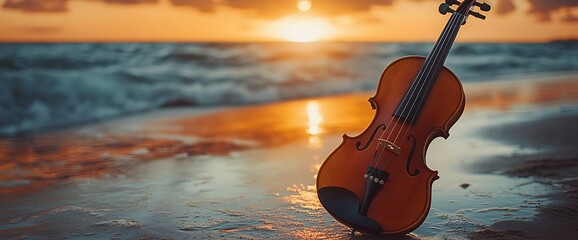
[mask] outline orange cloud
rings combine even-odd
[[[568,10],[566,14],[562,19],[562,21],[567,22],[578,22],[578,16],[574,15],[569,11]]]
[[[312,11],[313,11],[322,15],[327,15],[332,16],[355,12],[365,11],[369,10],[371,6],[384,5],[391,5],[395,0],[358,0],[354,1],[350,0],[312,0]],[[265,17],[279,17],[285,15],[289,9],[296,10],[296,0],[278,0],[274,1],[252,0],[228,0],[222,4],[224,4],[234,8],[243,9],[249,9],[256,10],[259,15]]]
[[[226,6],[237,9],[254,11],[256,17],[265,18],[279,18],[297,10],[296,5],[296,0],[90,0],[93,1],[99,1],[112,4],[156,4],[162,1],[169,1],[173,6],[184,7],[191,7],[203,12],[215,12],[219,6]],[[336,16],[350,13],[367,11],[373,6],[388,6],[402,0],[311,0],[313,12],[319,15],[330,16]],[[529,13],[537,17],[538,21],[548,21],[552,20],[552,14],[557,11],[565,11],[565,15],[559,19],[564,22],[574,22],[578,21],[578,17],[572,12],[578,5],[578,1],[574,0],[526,0],[530,6]],[[5,0],[2,8],[13,9],[29,12],[62,12],[67,11],[67,6],[68,0]],[[508,14],[516,10],[516,6],[513,0],[502,0],[496,1],[495,12],[500,15]],[[416,1],[425,1],[423,0],[413,0]]]
[[[64,0],[6,0],[2,7],[9,9],[16,9],[28,12],[62,12],[67,10],[66,2],[68,1]]]
[[[501,15],[510,13],[514,11],[516,7],[515,6],[512,1],[513,0],[501,0],[498,4],[496,10],[498,12],[496,13]]]
[[[216,10],[218,6],[226,6],[238,9],[255,11],[257,17],[272,18],[277,18],[283,16],[292,11],[297,11],[296,6],[296,0],[166,0],[175,6],[192,7],[204,12],[212,12]],[[355,1],[349,0],[314,0],[312,2],[314,11],[321,15],[331,15],[331,16],[349,13],[369,10],[370,7],[376,5],[390,5],[396,0],[359,0]],[[49,12],[66,11],[67,0],[5,0],[3,7],[8,8],[36,12]],[[114,4],[154,4],[159,2],[159,0],[99,0],[103,2]]]
[[[158,0],[105,0],[103,1],[108,3],[125,4],[134,4],[151,3],[158,3]]]
[[[552,12],[559,10],[566,10],[568,13],[566,17],[562,18],[563,21],[575,21],[577,17],[570,13],[570,8],[574,7],[578,7],[578,1],[574,0],[527,0],[531,5],[530,13],[535,14],[539,20],[544,21],[550,21]]]
[[[4,0],[3,8],[19,10],[29,12],[63,12],[68,10],[67,6],[68,0]],[[160,0],[99,0],[107,3],[118,4],[131,4],[154,3],[158,3]],[[207,0],[205,1],[211,1]]]
[[[171,4],[175,6],[184,6],[197,8],[199,11],[206,12],[210,12],[215,11],[217,3],[213,0],[170,0]]]
[[[52,34],[60,31],[61,29],[57,27],[37,26],[39,27],[21,27],[16,29],[23,32],[26,32],[38,34]]]

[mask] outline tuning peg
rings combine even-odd
[[[481,10],[485,12],[490,11],[491,7],[490,5],[484,2],[484,3],[475,2],[474,5],[480,7],[480,11]],[[449,1],[451,0],[446,0]]]
[[[448,12],[452,13],[456,12],[454,10],[450,8],[450,5],[446,3],[442,3],[439,7],[439,12],[444,15]]]
[[[469,10],[469,14],[477,18],[478,18],[483,20],[487,17],[483,15],[478,12],[470,11]]]
[[[445,0],[445,4],[446,3],[451,6],[452,5],[459,5],[460,3],[459,1],[455,0]]]

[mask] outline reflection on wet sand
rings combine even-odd
[[[323,117],[322,117],[320,112],[319,105],[316,101],[309,101],[306,106],[308,119],[308,130],[307,132],[311,135],[317,135],[321,133],[322,133],[322,131],[320,127],[320,125],[323,121]]]
[[[323,146],[319,136],[318,135],[322,133],[321,124],[323,122],[323,118],[320,112],[319,105],[317,101],[309,101],[306,105],[307,115],[309,120],[307,133],[309,133],[309,146],[313,148],[322,148]]]
[[[372,118],[374,113],[367,100],[371,93],[354,94],[284,102],[216,111],[196,116],[143,116],[127,122],[114,122],[82,127],[82,131],[69,129],[21,137],[0,138],[0,202],[4,203],[0,210],[0,236],[21,236],[33,230],[22,226],[53,227],[55,223],[41,222],[47,219],[67,217],[75,220],[86,217],[79,213],[47,212],[35,199],[44,197],[51,191],[66,191],[68,195],[50,205],[106,208],[112,198],[129,207],[99,214],[76,229],[94,233],[93,224],[121,219],[126,215],[137,219],[140,225],[131,229],[135,235],[121,235],[129,238],[152,230],[157,222],[148,219],[159,218],[164,221],[162,233],[173,236],[254,237],[259,238],[284,237],[303,238],[343,238],[347,236],[346,230],[327,215],[319,203],[314,188],[315,176],[322,161],[339,142],[341,134],[355,135],[365,128]],[[462,140],[437,147],[438,151],[432,151],[433,159],[443,159],[446,165],[436,164],[441,168],[458,169],[463,157],[474,159],[482,154],[492,154],[492,150],[476,149],[475,145],[486,144],[478,139],[468,138],[459,127],[472,128],[476,126],[467,115],[477,110],[488,109],[507,112],[517,106],[533,106],[532,112],[548,106],[575,105],[578,101],[578,82],[574,79],[559,79],[548,81],[516,81],[505,83],[470,84],[465,86],[467,98],[466,117],[458,122],[457,134]],[[517,196],[513,191],[496,187],[484,176],[474,175],[459,170],[452,171],[442,171],[431,216],[415,234],[423,236],[435,236],[465,226],[463,219],[478,218],[483,220],[467,225],[465,229],[475,230],[480,225],[489,224],[495,219],[531,216],[532,211],[521,208],[510,216],[505,216],[499,211],[468,210],[455,205],[455,199],[465,199],[488,209],[513,209],[519,200],[496,203],[496,199]],[[509,186],[525,193],[542,187],[516,182]],[[465,156],[449,155],[458,146],[471,149],[458,153]],[[86,182],[93,184],[90,189],[66,183]],[[105,176],[111,177],[118,189],[103,183]],[[472,184],[467,190],[459,188],[464,180]],[[71,230],[63,230],[57,237],[71,236]],[[490,180],[508,182],[506,178],[495,177]],[[101,237],[109,236],[110,230],[103,229]],[[505,148],[499,151],[510,153],[517,149]],[[480,188],[493,192],[482,196]],[[158,191],[172,197],[160,196]],[[61,186],[63,190],[48,186]],[[32,205],[39,211],[28,209]]]
[[[228,142],[204,141],[191,145],[169,139],[147,138],[129,135],[119,136],[110,133],[105,137],[96,137],[72,133],[66,134],[48,134],[34,136],[0,139],[0,193],[8,193],[12,195],[2,195],[0,199],[11,196],[15,197],[25,194],[31,194],[42,188],[61,181],[67,181],[77,178],[91,178],[101,176],[105,174],[118,174],[126,171],[126,167],[132,164],[132,160],[152,160],[178,156],[188,156],[200,154],[223,155],[233,151],[244,150],[246,146]]]

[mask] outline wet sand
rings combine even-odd
[[[324,158],[340,143],[342,134],[356,135],[372,120],[373,112],[367,100],[373,93],[361,93],[224,109],[170,109],[84,126],[0,139],[0,238],[139,238],[308,238],[325,239],[361,237],[348,235],[347,229],[332,219],[319,204],[314,191],[315,175]],[[465,114],[452,129],[449,140],[435,139],[426,157],[431,168],[440,171],[441,179],[434,183],[432,208],[424,224],[405,238],[545,238],[568,239],[576,233],[578,178],[577,122],[578,118],[578,77],[562,77],[554,79],[519,80],[465,85],[467,104]]]
[[[510,239],[518,237],[523,238],[533,237],[539,239],[574,239],[578,233],[578,150],[576,146],[578,142],[578,126],[578,117],[574,110],[560,114],[547,115],[536,120],[527,121],[488,128],[483,133],[487,138],[508,144],[515,144],[523,148],[539,149],[541,151],[531,154],[526,154],[496,157],[473,165],[477,171],[486,173],[503,174],[514,177],[531,179],[544,185],[550,186],[553,191],[545,196],[551,200],[549,204],[540,206],[536,215],[532,221],[501,221],[470,235],[475,239],[497,238]]]

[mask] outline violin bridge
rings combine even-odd
[[[397,146],[393,143],[387,140],[380,138],[378,140],[380,145],[381,145],[386,149],[396,154],[397,155],[399,155],[401,150],[400,151],[400,147]]]

